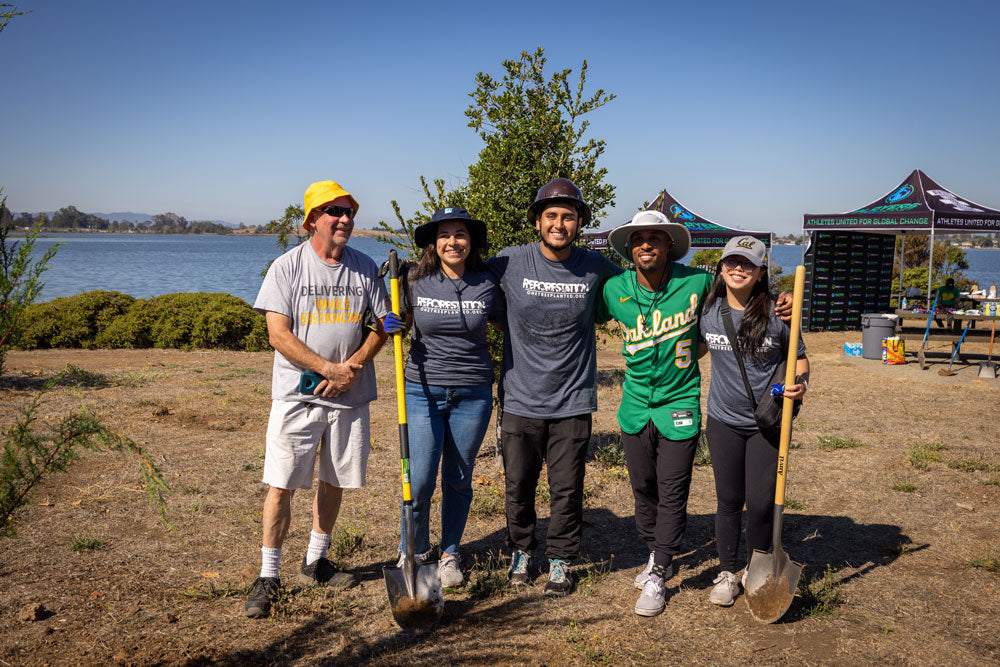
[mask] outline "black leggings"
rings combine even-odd
[[[709,416],[707,420],[706,432],[714,474],[718,503],[715,521],[716,538],[720,561],[720,571],[738,571],[737,558],[740,540],[740,527],[744,502],[747,508],[747,534],[748,558],[754,549],[768,551],[771,547],[775,485],[777,466],[778,440],[769,441],[757,430],[737,429]]]

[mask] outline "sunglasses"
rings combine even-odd
[[[729,256],[721,261],[724,267],[730,270],[740,267],[745,271],[751,271],[759,267],[748,259],[740,257]]]
[[[351,207],[346,207],[334,205],[328,205],[330,206],[316,207],[316,210],[336,218],[339,218],[345,215],[349,218],[353,219],[355,215],[355,209]]]

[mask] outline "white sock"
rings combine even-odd
[[[311,565],[321,558],[325,557],[330,543],[331,538],[331,534],[318,533],[311,530],[310,537],[310,541],[306,557],[306,564]]]
[[[278,578],[278,568],[281,555],[281,548],[275,548],[261,547],[262,557],[262,561],[260,577]]]

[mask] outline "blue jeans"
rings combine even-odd
[[[474,463],[487,429],[493,406],[491,384],[451,387],[405,382],[405,391],[410,453],[411,488],[413,501],[415,554],[429,552],[429,515],[431,498],[435,489],[438,466],[442,469],[441,552],[456,555],[467,520],[472,497],[472,475]],[[404,551],[405,531],[401,513],[401,538],[399,550]]]

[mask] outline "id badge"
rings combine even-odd
[[[693,411],[689,410],[683,410],[679,411],[672,411],[671,415],[672,417],[674,427],[689,427],[694,425],[693,415]]]

